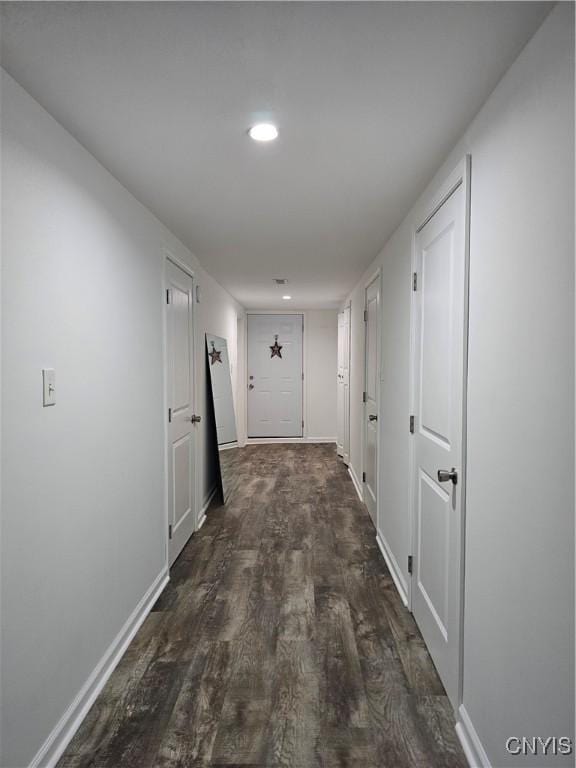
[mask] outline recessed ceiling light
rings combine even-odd
[[[267,142],[275,140],[278,136],[278,129],[273,123],[258,123],[251,127],[248,132],[250,137],[254,140],[260,142]]]
[[[292,297],[289,295],[285,295],[281,297],[283,298],[281,299],[286,300],[290,300]]]

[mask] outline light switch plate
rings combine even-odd
[[[55,379],[55,369],[42,369],[43,381],[43,407],[51,406],[56,404]]]

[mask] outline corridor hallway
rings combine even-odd
[[[454,730],[452,710],[413,619],[403,606],[376,543],[372,523],[332,445],[251,445],[239,451],[237,485],[228,504],[211,510],[203,528],[193,536],[173,568],[170,583],[142,627],[59,763],[59,767],[138,768],[210,766],[284,766],[291,768],[350,766],[357,768],[459,768],[467,765]]]

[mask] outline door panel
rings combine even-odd
[[[365,488],[364,499],[372,521],[376,526],[377,504],[378,448],[378,409],[379,363],[378,336],[380,289],[380,278],[378,275],[367,288],[365,296],[366,319],[365,328],[365,390],[366,394],[364,412],[364,455]]]
[[[301,437],[303,433],[302,423],[303,315],[248,315],[248,437]],[[272,354],[276,343],[279,347],[279,354]]]
[[[450,699],[456,708],[458,704],[460,652],[462,524],[464,371],[466,342],[465,310],[466,306],[466,224],[465,187],[461,183],[416,235],[416,261],[418,289],[415,295],[415,362],[416,428],[414,437],[415,529],[416,546],[414,564],[413,612]],[[453,468],[459,473],[456,484],[451,481],[441,482],[437,471]]]
[[[343,312],[343,325],[342,329],[343,341],[342,370],[343,399],[344,403],[343,408],[343,430],[342,457],[345,464],[349,464],[350,458],[350,319],[351,307],[347,306]]]
[[[454,225],[451,221],[422,252],[421,275],[422,294],[421,309],[421,342],[420,397],[421,428],[448,445],[450,438],[450,425],[452,397],[452,335],[454,322],[453,313],[453,263],[454,245],[453,241]]]
[[[195,467],[195,428],[191,420],[194,402],[193,311],[193,278],[173,263],[166,261],[166,282],[168,302],[166,308],[167,389],[169,413],[168,436],[168,487],[169,563],[173,563],[195,528],[196,523],[194,471]]]
[[[173,445],[173,471],[174,493],[174,512],[173,516],[174,528],[177,528],[179,523],[191,513],[193,505],[192,498],[191,475],[190,470],[192,457],[191,454],[191,441],[188,435],[186,435]]]

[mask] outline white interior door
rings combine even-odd
[[[168,421],[168,489],[169,561],[171,566],[195,528],[196,524],[195,495],[195,451],[194,380],[194,367],[193,282],[193,278],[171,261],[166,261],[166,333]]]
[[[248,317],[248,437],[301,437],[303,433],[302,403],[303,397],[303,315],[265,315],[253,314]]]
[[[465,380],[467,281],[466,256],[466,197],[464,184],[460,184],[418,233],[416,239],[417,289],[415,295],[415,398],[416,404],[414,446],[415,551],[413,574],[413,612],[453,706],[458,707],[460,651],[463,472],[464,384]]]
[[[364,417],[364,500],[374,525],[377,525],[377,488],[378,466],[378,409],[379,373],[379,349],[378,340],[380,289],[380,276],[378,275],[367,287],[365,293],[365,372]]]
[[[349,464],[349,440],[350,392],[349,387],[350,333],[350,305],[338,314],[338,348],[337,399],[337,454],[342,457],[345,464]]]

